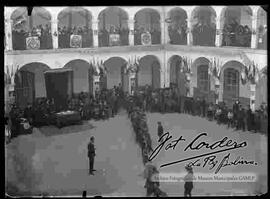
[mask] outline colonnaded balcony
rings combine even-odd
[[[223,48],[226,47],[237,47],[259,49],[267,49],[267,27],[266,12],[260,7],[254,8],[250,6],[192,6],[191,10],[186,6],[149,8],[145,7],[136,9],[131,15],[128,9],[135,9],[133,8],[117,7],[113,6],[102,9],[94,16],[94,7],[69,7],[58,10],[57,17],[49,7],[34,7],[31,16],[27,16],[27,7],[20,7],[12,11],[6,20],[5,41],[5,50],[28,50],[51,49],[82,48],[91,48],[121,46],[160,45],[168,44],[175,45],[214,46]]]

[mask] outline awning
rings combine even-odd
[[[51,73],[55,73],[68,72],[72,72],[73,70],[69,68],[61,68],[57,69],[51,69],[44,72],[44,74]]]

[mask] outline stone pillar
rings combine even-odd
[[[222,43],[222,31],[221,22],[221,18],[219,15],[216,19],[216,34],[215,43],[216,47],[221,47]]]
[[[98,47],[99,43],[98,38],[98,26],[99,20],[92,20],[92,24],[93,36],[93,47]]]
[[[131,19],[128,21],[129,35],[129,46],[134,46],[134,24],[135,20]]]
[[[258,21],[257,16],[255,13],[252,18],[252,28],[251,43],[251,48],[257,48],[258,40],[258,35],[259,37],[258,30]]]
[[[13,23],[11,19],[6,19],[5,22],[5,28],[6,44],[6,50],[9,50],[7,51],[13,50],[12,41],[12,23]]]
[[[186,20],[187,22],[187,45],[193,45],[193,38],[191,30],[192,28],[191,14],[189,15],[188,16]]]
[[[54,18],[52,18],[51,23],[51,27],[52,41],[53,49],[58,49],[58,21],[56,17]]]
[[[255,104],[256,90],[256,84],[250,84],[250,95],[251,93],[250,98],[250,106],[252,111],[255,111]],[[252,103],[253,102],[255,103]]]
[[[169,43],[169,39],[167,38],[169,38],[168,29],[168,25],[165,19],[163,18],[162,17],[160,21],[161,27],[161,44],[167,44]]]

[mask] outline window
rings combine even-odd
[[[233,92],[237,92],[238,90],[238,83],[239,85],[238,80],[239,76],[237,75],[239,75],[238,71],[237,71],[234,69],[226,69],[224,75],[224,79],[225,83],[224,88],[225,90]]]
[[[199,89],[201,90],[199,91],[208,92],[210,89],[209,90],[210,86],[210,85],[208,73],[208,66],[206,65],[200,65],[202,66],[198,66],[198,72],[197,77],[198,75],[198,80],[197,84]]]

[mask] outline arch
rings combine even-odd
[[[69,7],[64,9],[60,12],[59,13],[57,17],[59,22],[58,23],[58,27],[59,35],[58,40],[59,48],[71,48],[70,43],[71,35],[80,35],[81,39],[82,40],[73,45],[75,46],[84,48],[93,46],[93,41],[92,20],[92,13],[88,10],[82,7]]]
[[[239,95],[240,79],[240,74],[238,70],[231,67],[227,67],[223,72],[223,101],[228,105],[231,107],[233,102],[239,99]]]
[[[40,49],[52,49],[52,37],[50,33],[51,25],[51,15],[49,11],[42,7],[34,7],[32,11],[32,15],[28,16],[26,7],[20,7],[13,11],[11,15],[11,19],[13,22],[12,30],[13,50],[25,50],[29,48]],[[37,44],[35,45],[27,45],[26,38],[31,36],[35,36],[40,37],[35,39],[31,39],[31,44]]]
[[[197,66],[202,65],[208,65],[210,61],[208,58],[204,57],[198,57],[197,60],[196,58],[192,64],[192,66],[197,68]]]
[[[231,61],[227,61],[226,64],[225,62],[221,68],[221,76],[223,76],[223,72],[226,68],[234,66],[233,67],[233,68],[238,70],[239,72],[243,71],[241,70],[244,69],[244,64],[238,61],[234,60],[229,60]]]
[[[86,92],[93,93],[93,75],[91,72],[90,67],[91,67],[89,63],[87,61],[80,59],[76,59],[70,61],[63,66],[63,68],[71,68],[73,71],[73,93],[76,94],[80,93],[81,92]]]
[[[192,79],[194,83],[194,87],[193,94],[194,98],[198,98],[197,97],[201,98],[205,98],[206,101],[211,102],[209,101],[213,102],[214,100],[213,92],[211,90],[211,79],[209,74],[208,73],[209,62],[210,62],[208,58],[204,57],[199,57],[192,63],[191,70],[193,71],[193,75]]]
[[[160,14],[157,10],[150,8],[144,8],[136,12],[136,13],[134,17],[135,22],[134,27],[134,44],[136,45],[140,45],[142,44],[141,37],[145,32],[148,32],[148,36],[150,33],[151,37],[151,44],[160,44],[161,42],[161,31],[160,18],[161,20]]]
[[[168,65],[169,65],[170,77],[170,86],[174,87],[175,86],[178,90],[179,94],[183,96],[187,96],[187,93],[188,91],[186,87],[186,76],[183,72],[182,59],[182,57],[178,55],[174,55],[170,57]]]
[[[155,89],[160,88],[160,74],[161,66],[158,58],[154,55],[147,55],[139,59],[139,66],[136,81],[137,79],[137,86],[143,86],[150,85]]]
[[[35,99],[36,98],[47,97],[46,88],[44,73],[45,71],[50,70],[49,66],[43,63],[39,62],[31,62],[33,63],[28,63],[19,68],[20,69],[16,72],[15,79],[15,92],[17,97],[16,98],[16,102],[20,107],[24,107],[28,103],[33,103]]]
[[[104,65],[106,69],[106,88],[110,89],[114,87],[115,86],[119,86],[120,83],[122,87],[122,88],[125,92],[128,91],[128,82],[127,75],[125,72],[126,64],[127,64],[126,60],[121,57],[120,57],[114,56],[116,57],[111,57],[107,59],[104,63]]]
[[[215,17],[216,19],[216,13],[214,9],[210,6],[197,6],[192,10],[191,17],[193,21],[192,22],[192,27],[193,45],[208,46],[215,46],[216,28],[216,22]]]
[[[221,16],[223,20],[224,18],[223,27],[222,25],[223,31],[223,38],[222,45],[225,46],[233,46],[246,47],[250,47],[251,43],[252,18],[253,12],[252,14],[252,9],[248,6],[228,6],[222,9]]]
[[[168,62],[170,69],[170,84],[176,84],[177,86],[178,80],[178,76],[180,71],[181,65],[182,57],[178,55],[174,55],[170,57]]]
[[[186,35],[187,27],[187,14],[185,10],[181,8],[177,7],[178,8],[174,8],[169,11],[168,16],[170,20],[170,22],[168,28],[169,36],[171,45],[172,44],[177,44],[186,45],[187,43],[187,33]]]
[[[222,66],[221,71],[221,82],[223,90],[223,94],[222,98],[228,107],[232,107],[233,103],[237,100],[238,100],[242,103],[246,104],[246,98],[244,102],[240,97],[240,84],[241,72],[244,68],[244,66],[241,62],[234,60],[232,60],[227,62]]]
[[[119,7],[114,6],[106,8],[100,12],[98,16],[99,24],[99,45],[100,47],[107,46],[117,46],[121,45],[124,46],[129,44],[129,40],[128,36],[129,34],[128,19],[129,17],[127,12],[123,9]]]

